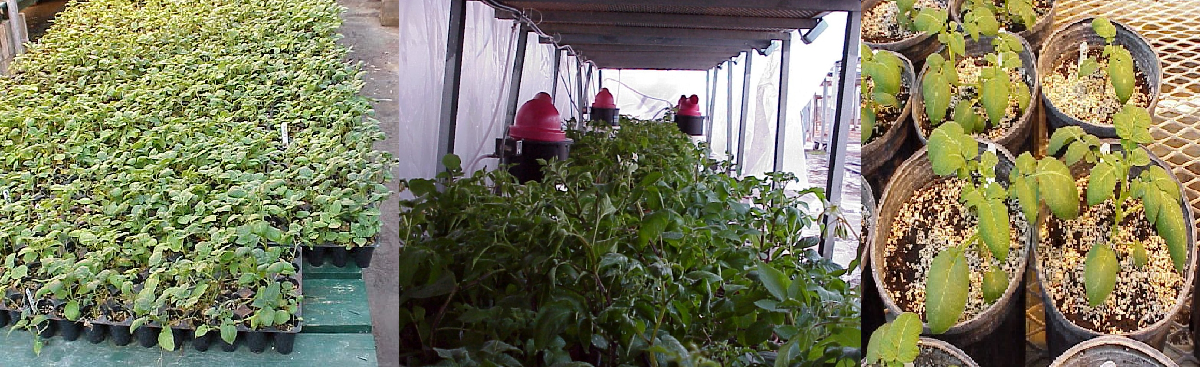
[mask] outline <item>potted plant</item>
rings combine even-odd
[[[892,321],[879,327],[874,331],[863,362],[863,366],[900,366],[931,367],[952,366],[973,367],[978,365],[972,359],[959,349],[952,345],[940,340],[920,337],[922,330],[922,323],[917,315],[913,313],[905,312]]]
[[[1048,343],[1052,352],[1062,351],[1079,342],[1105,334],[1118,334],[1161,347],[1172,319],[1186,304],[1193,281],[1196,252],[1191,209],[1183,199],[1180,184],[1170,172],[1170,167],[1139,144],[1150,143],[1149,126],[1151,119],[1146,110],[1128,102],[1113,118],[1119,140],[1101,140],[1077,126],[1061,128],[1051,136],[1047,152],[1061,153],[1072,169],[1075,185],[1082,190],[1087,205],[1076,219],[1047,218],[1041,225],[1036,267],[1046,311]]]
[[[1054,360],[1050,365],[1054,367],[1117,366],[1149,366],[1172,367],[1178,365],[1161,352],[1141,342],[1120,336],[1112,335],[1105,335],[1086,341],[1075,346],[1066,351]]]
[[[962,26],[964,33],[953,30],[960,26],[936,15],[923,15],[918,21],[923,30],[938,34],[938,39],[944,46],[940,52],[929,56],[918,78],[914,89],[921,92],[912,94],[913,120],[918,137],[924,144],[934,128],[950,121],[959,122],[968,132],[990,141],[994,141],[1014,152],[1021,150],[1031,129],[1033,110],[1029,108],[1032,97],[1038,95],[1037,73],[1032,48],[1021,38],[999,29],[997,25],[978,18]]]
[[[899,150],[912,131],[906,123],[909,116],[911,88],[914,84],[914,70],[909,60],[899,53],[885,50],[873,51],[864,45],[861,50],[861,93],[860,97],[862,132],[862,156],[872,158],[863,160],[862,165],[863,176],[873,178],[878,182],[891,173],[890,160]]]
[[[1054,9],[1055,0],[951,0],[950,6],[952,17],[960,23],[966,23],[964,19],[983,18],[987,21],[999,23],[1000,27],[1023,38],[1031,45],[1033,50],[1038,50],[1050,34],[1053,26],[1055,14]]]
[[[1116,138],[1113,116],[1129,103],[1148,110],[1153,115],[1158,101],[1162,72],[1158,57],[1147,41],[1125,25],[1111,22],[1105,18],[1087,18],[1058,29],[1041,49],[1037,67],[1043,92],[1042,102],[1045,107],[1048,125],[1054,128],[1066,126],[1082,126],[1087,133],[1103,138]]]
[[[862,18],[861,37],[863,43],[872,49],[879,49],[897,52],[914,62],[916,67],[920,67],[926,56],[936,51],[938,47],[937,41],[933,37],[935,33],[920,30],[913,20],[922,12],[939,11],[946,15],[948,7],[948,0],[866,0],[861,3]]]

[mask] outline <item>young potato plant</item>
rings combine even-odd
[[[873,52],[867,45],[862,45],[860,50],[862,71],[861,78],[861,103],[862,143],[867,143],[873,135],[875,129],[877,115],[884,107],[900,108],[900,102],[897,97],[902,87],[903,61],[889,52]]]
[[[942,333],[956,324],[966,308],[969,292],[969,269],[966,251],[974,250],[987,264],[988,270],[984,272],[982,288],[985,303],[991,303],[1003,296],[1008,286],[1009,276],[1001,267],[1009,255],[1011,226],[1006,198],[1017,198],[1027,218],[1037,218],[1037,209],[1040,202],[1046,202],[1059,216],[1076,217],[1078,209],[1077,196],[1060,194],[1067,192],[1076,193],[1074,184],[1067,166],[1055,159],[1044,159],[1036,162],[1027,152],[1017,159],[1017,169],[1011,171],[1011,180],[1008,191],[994,174],[999,158],[992,150],[980,154],[977,141],[966,133],[960,124],[943,124],[933,131],[928,146],[928,156],[935,174],[945,176],[952,175],[966,183],[960,194],[960,200],[978,220],[976,231],[958,245],[944,249],[933,259],[926,284],[925,308],[929,325],[933,333]]]
[[[377,121],[370,118],[370,101],[358,95],[363,84],[359,67],[343,61],[348,49],[336,43],[340,9],[333,0],[264,2],[159,0],[152,1],[98,0],[72,3],[57,17],[53,28],[14,63],[11,77],[0,79],[0,219],[0,289],[27,296],[4,298],[3,306],[27,314],[17,325],[36,329],[49,318],[165,327],[159,346],[175,349],[168,327],[195,328],[198,335],[218,330],[225,341],[233,341],[238,329],[286,331],[299,323],[300,291],[294,281],[299,247],[328,243],[351,247],[368,243],[380,229],[378,205],[385,197],[391,157],[371,147],[384,138]]]
[[[1102,69],[1097,58],[1086,54],[1087,44],[1082,44],[1077,77],[1082,77],[1096,73],[1102,73],[1107,76],[1110,83],[1113,87],[1120,104],[1125,105],[1132,95],[1136,85],[1136,80],[1133,57],[1126,47],[1114,42],[1116,35],[1116,28],[1106,17],[1097,17],[1092,20],[1092,28],[1097,35],[1105,39],[1106,44],[1103,49],[1102,55],[1106,60],[1106,68]]]
[[[1141,241],[1126,243],[1118,241],[1118,226],[1131,210],[1127,207],[1136,200],[1141,201],[1148,222],[1154,225],[1156,234],[1164,240],[1176,270],[1183,273],[1188,258],[1184,217],[1179,204],[1181,193],[1171,174],[1158,165],[1152,165],[1150,157],[1140,145],[1150,143],[1152,138],[1149,132],[1151,116],[1145,109],[1127,103],[1114,117],[1114,124],[1120,139],[1121,149],[1115,151],[1101,145],[1099,139],[1084,132],[1082,128],[1074,126],[1056,130],[1049,141],[1048,153],[1057,153],[1065,149],[1064,158],[1069,165],[1082,161],[1092,164],[1085,196],[1088,206],[1101,205],[1108,200],[1113,200],[1115,209],[1108,242],[1093,244],[1085,259],[1084,286],[1089,303],[1093,306],[1101,304],[1113,292],[1120,270],[1114,246],[1129,246],[1136,268],[1147,264],[1148,254]],[[1131,177],[1129,172],[1137,167],[1148,167],[1136,177]]]
[[[971,86],[979,93],[973,98],[958,101],[952,113],[952,120],[960,124],[964,130],[973,133],[982,132],[991,125],[996,127],[1006,115],[1011,97],[1017,99],[1020,113],[1028,107],[1031,99],[1029,86],[1022,82],[1012,82],[1008,72],[1023,65],[1018,54],[1024,49],[1021,41],[1013,34],[999,31],[999,25],[991,15],[977,15],[971,12],[962,26],[973,40],[979,41],[980,36],[993,37],[991,42],[995,52],[986,55],[985,59],[989,65],[982,68],[975,83],[964,82],[958,74],[957,66],[960,56],[966,56],[966,43],[965,34],[955,30],[959,25],[954,22],[947,22],[945,10],[924,9],[915,21],[922,30],[938,35],[938,39],[945,47],[946,55],[935,53],[928,56],[926,60],[927,69],[922,79],[922,95],[926,114],[932,127],[936,127],[944,121],[957,86]],[[980,109],[985,113],[981,117]]]
[[[1001,25],[1000,20],[1014,24],[1019,24],[1028,29],[1035,25],[1038,15],[1031,0],[1004,0],[1002,6],[997,6],[994,0],[967,0],[963,5],[963,9],[970,9],[963,17],[965,21],[963,26],[966,32],[973,35],[987,29],[997,30]]]
[[[903,312],[892,321],[881,326],[873,332],[866,352],[865,365],[870,366],[900,367],[912,364],[920,354],[918,343],[923,329],[922,322],[917,314],[909,312]]]

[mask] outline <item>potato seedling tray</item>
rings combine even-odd
[[[47,315],[47,320],[39,326],[39,337],[48,339],[57,335],[68,341],[76,341],[82,334],[88,342],[95,344],[103,342],[106,338],[112,340],[115,345],[122,346],[128,345],[136,338],[139,345],[149,348],[159,345],[159,336],[162,331],[162,325],[152,321],[148,322],[131,331],[132,318],[118,322],[112,321],[103,315],[98,319],[73,321],[54,315]],[[240,324],[236,325],[237,335],[233,343],[227,343],[220,337],[220,333],[216,328],[199,337],[195,337],[195,327],[171,326],[172,342],[178,348],[188,342],[196,351],[205,352],[215,343],[221,345],[222,351],[233,352],[241,345],[246,345],[253,353],[260,353],[266,350],[269,340],[279,354],[288,354],[292,352],[296,336],[303,328],[303,304],[297,306],[295,316],[297,321],[294,326],[286,330],[270,329],[255,330]],[[8,326],[21,319],[23,310],[10,308],[0,302],[0,327]],[[296,292],[303,296],[303,268],[304,250],[301,246],[300,253],[291,261],[297,270],[290,278],[296,281]],[[14,293],[5,296],[21,296]]]
[[[355,247],[348,249],[344,246],[340,245],[329,244],[317,245],[306,247],[305,258],[309,264],[315,267],[323,266],[327,262],[338,268],[346,267],[352,260],[360,268],[368,268],[372,259],[374,252],[378,247],[378,241],[371,244],[372,245]]]

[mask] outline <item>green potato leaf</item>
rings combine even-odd
[[[1005,117],[1009,103],[1010,87],[1008,76],[1004,71],[998,68],[994,68],[995,76],[983,80],[981,95],[981,102],[988,116],[992,126],[999,126],[1001,120]]]
[[[1008,274],[1002,269],[994,265],[989,271],[985,272],[983,280],[982,289],[985,302],[990,304],[1001,298],[1005,293],[1008,288],[1009,284]]]
[[[174,351],[175,347],[175,343],[174,338],[171,327],[164,326],[162,327],[158,336],[158,345],[163,349],[169,351]]]
[[[875,110],[868,106],[863,106],[861,109],[861,143],[866,144],[870,139],[873,134],[874,128],[875,128],[876,118]]]
[[[934,334],[941,334],[948,330],[956,324],[966,308],[969,283],[967,261],[962,252],[954,248],[942,250],[932,261],[927,279],[925,307],[928,325]]]
[[[1073,178],[1069,169],[1064,163],[1052,158],[1044,158],[1038,162],[1036,177],[1039,185],[1039,194],[1055,216],[1062,219],[1073,219],[1079,215],[1079,195]]]
[[[1100,243],[1093,246],[1088,253],[1085,260],[1084,282],[1086,293],[1090,306],[1096,307],[1102,303],[1114,289],[1119,265],[1118,261],[1114,252],[1107,244]]]
[[[1118,99],[1121,104],[1126,104],[1132,95],[1135,87],[1135,73],[1133,60],[1129,51],[1121,47],[1114,47],[1108,62],[1108,72],[1111,84],[1114,86]]]
[[[1106,17],[1098,17],[1093,19],[1091,25],[1094,32],[1103,38],[1110,44],[1116,36],[1116,28]]]
[[[960,169],[965,167],[968,160],[976,158],[977,147],[975,141],[964,134],[962,127],[957,124],[942,124],[932,132],[927,146],[929,158],[934,172],[939,175],[953,175]],[[965,146],[970,140],[971,146]],[[965,152],[972,152],[966,155]]]
[[[1088,185],[1086,189],[1086,197],[1088,205],[1097,205],[1113,197],[1117,180],[1117,175],[1116,168],[1112,165],[1105,162],[1099,162],[1091,169],[1089,179]]]

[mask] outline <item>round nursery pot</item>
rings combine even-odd
[[[934,174],[925,147],[901,165],[885,189],[876,220],[869,233],[870,254],[873,280],[887,311],[887,318],[892,319],[903,312],[916,312],[925,318],[924,311],[917,312],[915,299],[896,298],[895,293],[902,296],[923,287],[926,282],[926,271],[936,251],[930,251],[924,259],[922,252],[926,245],[916,244],[918,237],[935,236],[934,232],[945,233],[956,230],[968,231],[962,223],[942,218],[969,215],[958,201],[957,194],[947,195],[946,192],[959,193],[958,189],[943,189],[936,185],[951,183]],[[1027,259],[1034,242],[1033,232],[1015,202],[1010,202],[1009,213],[1013,227],[1009,257],[1003,266],[1010,277],[1005,294],[990,305],[984,304],[980,284],[970,286],[968,307],[960,321],[944,333],[935,337],[963,347],[979,342],[997,330],[1007,315],[1016,310],[1019,290]],[[996,166],[996,177],[1008,177],[1014,166],[1014,157],[997,144],[978,141],[980,151],[990,150],[996,152],[1000,162]],[[936,208],[905,213],[904,209],[910,200],[923,200],[927,199],[952,201],[946,208]],[[944,237],[943,242],[959,243],[962,239]],[[970,265],[977,249],[967,251]],[[910,289],[895,289],[898,285],[918,287]],[[924,324],[924,335],[930,335],[929,326]],[[900,234],[890,245],[892,233]],[[931,218],[927,223],[917,223],[924,218]],[[950,235],[966,236],[965,232]],[[1001,180],[1002,185],[1007,185],[1008,180]],[[916,223],[902,223],[909,220]]]
[[[1021,24],[1012,24],[1002,23],[1009,32],[1014,32],[1028,42],[1033,48],[1037,52],[1052,32],[1055,14],[1054,0],[1034,0],[1036,13],[1040,10],[1044,12],[1038,16],[1033,26],[1028,28]],[[950,0],[950,14],[955,21],[962,24],[964,15],[968,9],[961,9],[965,0]],[[1006,1],[1000,1],[1002,7]]]
[[[876,203],[871,187],[865,178],[861,177],[861,202],[862,207],[861,252],[860,257],[862,270],[861,274],[870,274],[872,270],[870,259],[870,248],[867,241],[870,228],[874,224],[876,208]],[[862,330],[875,330],[885,323],[884,316],[884,309],[874,282],[870,281],[862,282],[865,278],[861,275],[862,296],[861,300],[862,322]],[[861,336],[861,345],[868,345],[871,333],[863,332]]]
[[[1093,18],[1086,18],[1056,30],[1048,41],[1042,46],[1038,63],[1038,71],[1043,89],[1042,103],[1045,107],[1047,124],[1053,129],[1065,126],[1080,126],[1087,132],[1102,138],[1117,138],[1116,131],[1112,123],[1112,114],[1117,112],[1119,107],[1114,108],[1103,117],[1090,119],[1074,116],[1076,108],[1069,106],[1057,106],[1052,99],[1061,99],[1065,101],[1085,100],[1068,93],[1070,89],[1075,88],[1079,83],[1065,83],[1060,88],[1049,84],[1052,78],[1060,79],[1056,75],[1066,73],[1068,70],[1059,70],[1061,66],[1070,67],[1079,60],[1079,50],[1081,42],[1086,42],[1091,53],[1099,55],[1105,44],[1104,40],[1093,31],[1091,24]],[[1140,101],[1137,105],[1147,108],[1153,117],[1158,100],[1162,75],[1161,65],[1156,53],[1145,39],[1123,24],[1114,22],[1116,33],[1115,43],[1123,46],[1131,52],[1136,72],[1136,88],[1131,100]],[[1057,95],[1065,95],[1062,99]],[[1118,103],[1115,97],[1113,103]]]
[[[1034,104],[1039,95],[1038,74],[1035,59],[1030,46],[1027,42],[1019,37],[1020,41],[1023,45],[1023,50],[1019,54],[1023,66],[1019,70],[1024,73],[1022,79],[1026,84],[1030,91],[1031,100],[1026,109],[1008,123],[1003,118],[1001,127],[990,127],[980,134],[973,134],[978,138],[995,142],[1006,148],[1010,152],[1020,153],[1028,137],[1032,133]],[[922,144],[926,144],[928,135],[935,128],[930,123],[925,111],[924,97],[919,93],[913,93],[911,97],[911,112],[913,125]],[[982,57],[988,53],[994,52],[995,47],[991,44],[993,37],[981,36],[979,42],[967,37],[965,50],[968,57]],[[913,90],[922,91],[922,80],[929,67],[923,67],[915,82]],[[955,105],[950,105],[944,121],[951,121]],[[964,75],[960,75],[961,81]]]
[[[889,174],[892,167],[891,160],[899,151],[911,132],[907,123],[910,115],[911,104],[909,95],[914,84],[915,72],[911,62],[901,54],[892,51],[882,50],[878,52],[890,52],[902,60],[902,91],[897,96],[898,101],[901,105],[895,113],[877,117],[876,123],[879,128],[884,122],[888,124],[883,134],[878,136],[873,136],[867,143],[862,146],[861,157],[870,157],[862,160],[862,173],[873,182],[886,182],[887,177],[877,177]],[[871,96],[861,96],[861,98],[871,98]]]
[[[1176,367],[1176,363],[1159,351],[1143,343],[1124,337],[1111,335],[1099,337],[1079,344],[1068,350],[1053,361],[1049,366],[1056,367],[1079,367],[1108,366],[1149,366]]]
[[[1037,250],[1034,255],[1035,279],[1039,283],[1044,307],[1048,348],[1052,355],[1057,355],[1082,342],[1108,334],[1124,336],[1161,349],[1171,327],[1173,316],[1182,312],[1189,298],[1195,275],[1197,248],[1193,231],[1186,231],[1188,260],[1185,271],[1178,286],[1170,286],[1151,280],[1166,279],[1170,282],[1175,271],[1164,244],[1150,241],[1153,226],[1149,224],[1146,230],[1135,228],[1134,232],[1147,247],[1148,261],[1143,270],[1136,270],[1125,246],[1114,246],[1120,261],[1125,262],[1119,269],[1118,280],[1114,290],[1096,312],[1091,311],[1081,281],[1087,249],[1067,246],[1061,239],[1069,237],[1088,245],[1107,240],[1088,227],[1082,230],[1075,230],[1083,226],[1065,227],[1060,220],[1049,216],[1046,209],[1041,215]],[[1185,228],[1193,228],[1193,210],[1182,199],[1180,203],[1185,220]],[[1078,179],[1087,175],[1091,166],[1081,161],[1071,167],[1072,174]],[[1092,206],[1081,210],[1080,218],[1103,217],[1113,211],[1100,212]],[[1161,300],[1157,305],[1148,306],[1156,294],[1165,294],[1174,289],[1176,294],[1169,304]],[[1120,150],[1120,144],[1113,140],[1102,140],[1103,149]],[[1136,212],[1128,215],[1127,219],[1146,223],[1145,214]],[[1148,151],[1153,163],[1171,171],[1167,164]],[[1142,312],[1130,311],[1134,315],[1126,315],[1112,310],[1129,310],[1141,307],[1149,307]],[[1140,166],[1131,169],[1130,176],[1135,177],[1148,167]],[[1097,225],[1106,229],[1113,224],[1111,218]],[[1158,309],[1162,315],[1157,319],[1147,313]],[[1084,189],[1079,187],[1084,205]],[[1052,295],[1051,290],[1067,292]],[[1065,310],[1071,311],[1072,316],[1065,314]]]
[[[937,339],[927,338],[919,338],[918,344],[920,352],[918,357],[914,362],[914,366],[949,366],[954,365],[962,367],[978,367],[976,362],[960,349],[946,342]]]
[[[923,64],[927,56],[939,49],[940,44],[934,35],[926,32],[920,32],[900,37],[874,37],[873,33],[895,33],[900,26],[896,24],[895,17],[889,18],[883,15],[896,13],[896,6],[894,1],[888,0],[867,0],[861,2],[862,22],[862,41],[872,49],[876,49],[892,51],[902,54],[912,62],[915,68]],[[930,0],[946,10],[948,5],[947,0]],[[915,1],[915,8],[921,6],[923,1]]]

